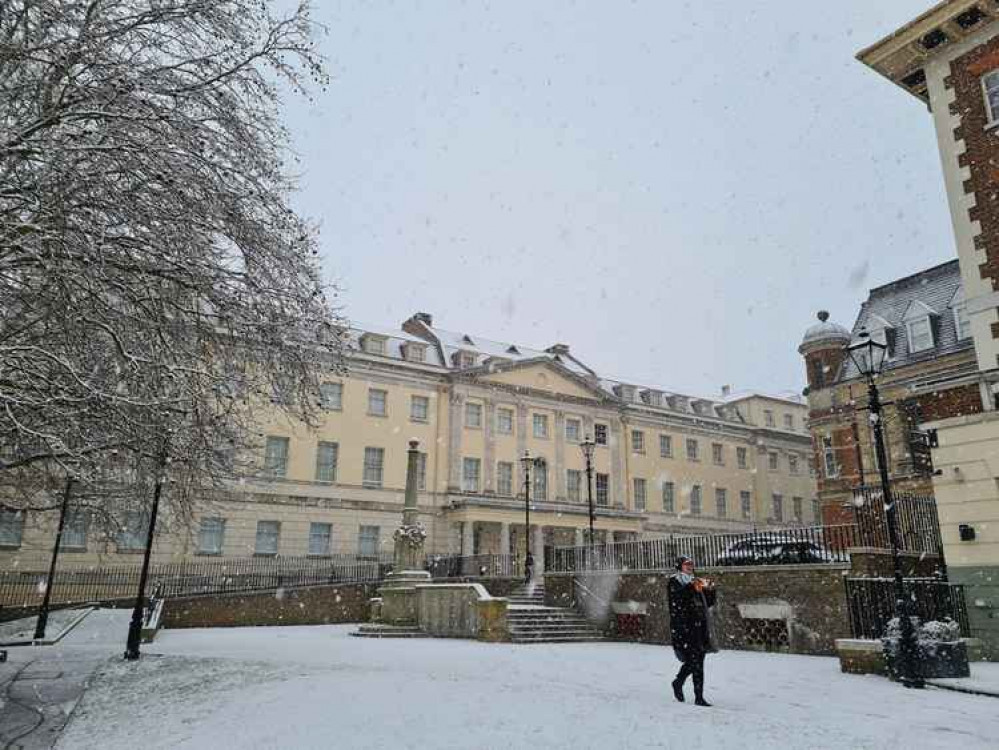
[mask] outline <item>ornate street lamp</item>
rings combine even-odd
[[[888,358],[888,346],[886,342],[878,341],[864,327],[858,334],[855,342],[847,346],[849,356],[867,383],[869,400],[867,407],[874,437],[875,448],[880,477],[882,499],[887,516],[892,553],[896,600],[894,613],[900,624],[900,639],[897,662],[899,677],[905,687],[923,688],[924,684],[916,669],[917,654],[915,636],[905,596],[903,574],[900,556],[897,505],[891,491],[883,429],[882,406],[876,380],[881,375]]]
[[[525,526],[526,544],[525,567],[525,576],[529,578],[533,575],[533,566],[529,567],[528,562],[532,561],[531,548],[530,517],[530,499],[531,477],[531,468],[540,469],[544,467],[545,462],[543,458],[530,456],[529,452],[525,450],[524,454],[520,460],[524,468],[525,513]]]
[[[594,509],[592,487],[592,461],[596,444],[588,434],[584,441],[580,444],[585,460],[587,483],[587,491],[589,514],[589,545],[591,562],[593,549],[595,513]]]

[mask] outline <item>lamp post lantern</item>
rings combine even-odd
[[[588,434],[580,445],[582,451],[585,459],[585,469],[587,480],[587,493],[589,517],[589,547],[591,562],[594,540],[594,531],[595,513],[593,501],[592,482],[592,460],[596,444]]]
[[[895,589],[895,615],[900,625],[900,640],[897,659],[899,678],[905,687],[922,688],[924,684],[916,669],[917,650],[915,636],[904,591],[904,581],[900,555],[897,504],[891,491],[883,429],[882,405],[876,379],[882,372],[888,357],[888,346],[886,342],[878,341],[864,328],[858,333],[857,340],[847,347],[848,354],[856,367],[866,380],[868,389],[868,411],[873,434],[880,479],[882,499],[887,517],[892,554]]]

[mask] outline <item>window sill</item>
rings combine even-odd
[[[370,412],[371,411],[367,412],[367,416],[381,418],[386,418],[388,417],[387,413],[378,413]]]
[[[204,551],[200,550],[194,552],[194,555],[198,557],[221,557],[223,552],[219,551]]]
[[[279,553],[273,552],[254,552],[252,557],[261,558],[276,558]]]
[[[376,483],[362,482],[362,487],[366,489],[383,489],[383,485],[381,483],[375,484]]]
[[[117,554],[130,555],[135,555],[142,554],[146,551],[144,547],[136,548],[123,548],[119,547],[115,549]]]
[[[325,406],[321,406],[321,410],[325,412],[343,412],[342,406],[340,407]]]
[[[87,553],[87,547],[60,547],[60,553]]]
[[[415,418],[411,416],[410,418],[410,422],[412,423],[421,424],[426,424],[428,423],[428,419],[424,418]]]
[[[19,550],[22,546],[20,543],[16,544],[8,543],[0,544],[0,550],[8,551],[15,550]]]

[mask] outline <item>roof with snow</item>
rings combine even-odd
[[[883,332],[889,346],[889,360],[885,369],[892,369],[934,359],[941,356],[972,349],[974,342],[966,330],[964,338],[958,338],[955,308],[963,302],[959,264],[955,259],[870,290],[868,299],[864,302],[853,328],[853,339],[864,327],[873,334]],[[933,345],[921,351],[913,351],[910,340],[914,325],[918,325],[923,321],[929,321]],[[860,377],[856,367],[848,357],[844,367],[843,379]]]

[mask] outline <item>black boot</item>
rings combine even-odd
[[[683,681],[678,678],[671,682],[673,690],[674,695],[677,701],[681,702],[685,702],[685,698],[683,692]]]
[[[695,705],[700,706],[709,707],[712,705],[705,700],[702,695],[695,696]]]

